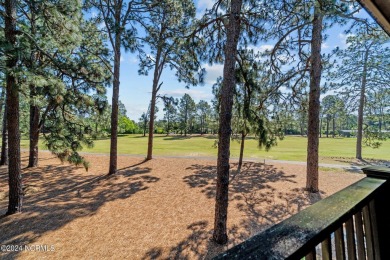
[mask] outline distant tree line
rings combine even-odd
[[[218,125],[217,112],[207,101],[201,100],[197,103],[194,100],[189,94],[185,94],[180,99],[163,96],[161,98],[163,105],[163,119],[157,120],[155,122],[154,133],[161,134],[176,134],[185,136],[193,134],[216,134]],[[138,125],[140,129],[143,129],[142,133],[148,133],[146,127],[149,121],[148,113],[144,112],[139,119]]]

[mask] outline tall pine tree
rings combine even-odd
[[[357,18],[353,15],[358,12],[359,8],[356,2],[349,5],[342,1],[317,0],[303,1],[284,0],[280,1],[269,2],[268,7],[276,12],[269,12],[268,19],[273,30],[268,33],[268,39],[278,39],[274,47],[270,54],[273,70],[277,73],[291,74],[291,81],[288,85],[293,93],[305,91],[302,89],[308,87],[309,91],[308,120],[307,129],[308,129],[307,166],[307,174],[306,189],[311,192],[318,192],[318,161],[319,139],[319,123],[320,100],[322,69],[328,57],[321,55],[321,47],[324,30],[336,24],[344,25],[350,20],[354,22],[349,26],[353,26],[367,22],[363,19]],[[281,68],[287,65],[290,68],[283,71]],[[301,82],[303,81],[309,81],[309,85]]]
[[[356,34],[347,38],[348,47],[345,50],[337,49],[336,53],[340,61],[336,65],[331,77],[340,81],[333,84],[333,88],[342,90],[352,104],[357,104],[358,112],[356,154],[356,159],[362,159],[363,128],[364,126],[364,109],[366,105],[367,95],[375,91],[387,89],[390,78],[389,69],[390,59],[388,54],[390,49],[383,44],[389,42],[388,37],[378,28],[371,30],[358,30]],[[366,129],[367,136],[369,136],[369,129]]]
[[[142,19],[143,15],[141,14],[146,11],[140,3],[142,2],[118,0],[87,0],[85,3],[85,7],[97,11],[96,17],[91,18],[99,22],[103,22],[104,26],[103,30],[108,36],[108,40],[112,49],[114,54],[113,61],[113,70],[111,70],[113,81],[112,108],[111,119],[111,137],[110,150],[109,175],[115,174],[117,171],[117,146],[118,124],[119,115],[118,114],[119,91],[120,85],[120,63],[122,47],[126,50],[134,50],[136,47],[135,37],[137,31],[135,27],[135,21]]]
[[[200,65],[197,61],[190,45],[186,44],[184,37],[188,32],[191,26],[192,21],[195,16],[195,7],[193,1],[189,0],[179,1],[181,0],[164,0],[160,1],[150,0],[145,2],[148,13],[147,17],[140,21],[147,35],[141,40],[150,48],[151,52],[149,55],[143,52],[139,55],[140,59],[140,68],[139,72],[146,75],[148,71],[153,69],[153,77],[150,115],[155,114],[154,110],[158,93],[162,85],[160,81],[164,68],[169,67],[174,71],[179,81],[183,81],[190,85],[195,85],[202,80],[202,72],[198,79],[194,73],[199,70]],[[146,159],[148,160],[152,159],[153,149],[154,117],[150,116],[149,127],[148,149]]]
[[[96,95],[90,96],[95,91],[98,97],[104,95],[105,90],[104,85],[109,78],[107,72],[110,68],[106,63],[108,51],[103,44],[103,38],[94,24],[84,21],[81,14],[81,6],[77,0],[69,6],[69,1],[58,0],[54,2],[30,1],[23,2],[20,6],[21,19],[21,41],[24,50],[21,61],[25,69],[20,85],[29,91],[30,113],[30,140],[29,167],[37,167],[38,159],[38,142],[41,129],[45,126],[53,132],[43,136],[49,149],[62,159],[78,164],[86,164],[78,153],[81,146],[76,144],[81,142],[91,146],[88,134],[74,128],[74,124],[79,124],[83,128],[87,128],[82,121],[75,119],[89,107],[95,106],[94,103],[101,102],[101,98],[96,98]],[[58,37],[58,32],[67,37]],[[48,12],[52,16],[46,16]]]
[[[211,9],[206,11],[202,18],[196,23],[197,25],[190,39],[197,50],[199,58],[211,63],[224,63],[222,86],[219,93],[218,108],[219,106],[219,125],[218,132],[219,136],[218,145],[217,174],[217,186],[215,210],[214,232],[213,237],[214,241],[220,244],[225,244],[227,241],[227,232],[226,228],[228,201],[230,145],[231,127],[232,112],[235,83],[235,68],[238,45],[248,46],[251,43],[256,43],[259,39],[264,31],[264,6],[256,1],[243,1],[239,0],[225,1],[217,1]]]
[[[9,146],[8,154],[9,158],[8,172],[9,178],[9,199],[7,215],[16,213],[22,211],[23,195],[22,183],[20,149],[19,115],[19,88],[16,76],[17,71],[18,55],[17,32],[17,8],[16,10],[17,1],[11,0],[4,0],[4,17],[5,25],[4,29],[5,35],[5,48],[6,64],[5,68],[6,72],[6,90],[7,122]]]

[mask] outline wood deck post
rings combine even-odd
[[[374,212],[371,212],[375,215],[377,225],[376,229],[378,237],[374,237],[374,241],[378,241],[379,245],[375,247],[379,248],[380,252],[375,252],[376,258],[380,255],[380,259],[390,259],[390,217],[387,212],[390,205],[390,168],[386,167],[370,166],[362,169],[365,174],[370,178],[376,178],[389,180],[379,189],[372,206]]]

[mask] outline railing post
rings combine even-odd
[[[387,215],[390,199],[390,168],[386,167],[369,166],[362,169],[365,174],[370,178],[386,179],[387,181],[378,191],[378,192],[375,196],[374,203],[371,208],[375,210],[376,223],[377,225],[376,230],[377,238],[374,238],[374,241],[378,241],[379,245],[373,247],[379,248],[380,252],[379,253],[381,259],[390,259],[390,218],[388,214]],[[378,255],[378,252],[375,252],[375,255]]]
[[[365,250],[370,245],[369,259],[380,260],[390,260],[389,240],[390,228],[386,219],[386,211],[384,205],[389,201],[390,187],[388,180],[376,176],[364,178],[340,191],[302,210],[298,213],[239,244],[215,257],[214,260],[231,259],[301,259],[305,256],[312,259],[316,256],[315,249],[321,242],[325,259],[330,258],[334,243],[330,248],[330,237],[338,227],[340,232],[344,223],[349,222],[348,232],[354,231],[351,224],[353,218],[356,224],[356,245],[358,249],[357,253],[362,259],[366,259]],[[345,258],[344,236],[341,232],[333,237],[337,238],[339,247],[337,254],[340,258]],[[348,247],[348,258],[353,259],[356,255],[353,246]],[[378,245],[380,240],[375,223],[380,223],[381,247]],[[384,192],[383,200],[373,201]],[[362,207],[364,207],[365,216],[361,217]],[[365,236],[370,238],[370,242],[365,243]],[[383,212],[373,215],[372,212],[382,211]],[[353,239],[347,239],[351,245]]]

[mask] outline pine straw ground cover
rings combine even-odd
[[[0,244],[17,245],[54,245],[55,252],[0,252],[0,258],[11,258],[34,259],[40,258],[57,259],[65,258],[78,259],[90,258],[97,259],[107,258],[148,259],[208,259],[305,207],[363,178],[362,174],[344,172],[339,169],[326,169],[320,173],[320,182],[321,192],[317,195],[308,195],[303,189],[305,182],[305,167],[300,165],[280,164],[267,165],[251,162],[245,163],[242,171],[231,183],[228,221],[229,237],[229,246],[216,246],[211,241],[214,212],[215,180],[216,161],[203,159],[158,158],[146,162],[140,157],[122,156],[118,157],[119,173],[115,176],[109,177],[105,175],[108,169],[108,155],[86,155],[92,165],[88,172],[81,168],[62,164],[49,153],[41,152],[38,169],[23,169],[26,196],[23,213],[5,217],[0,219]],[[6,212],[7,200],[5,195],[7,188],[6,167],[1,167],[0,172],[0,216]],[[23,153],[23,165],[26,165],[27,154]]]

